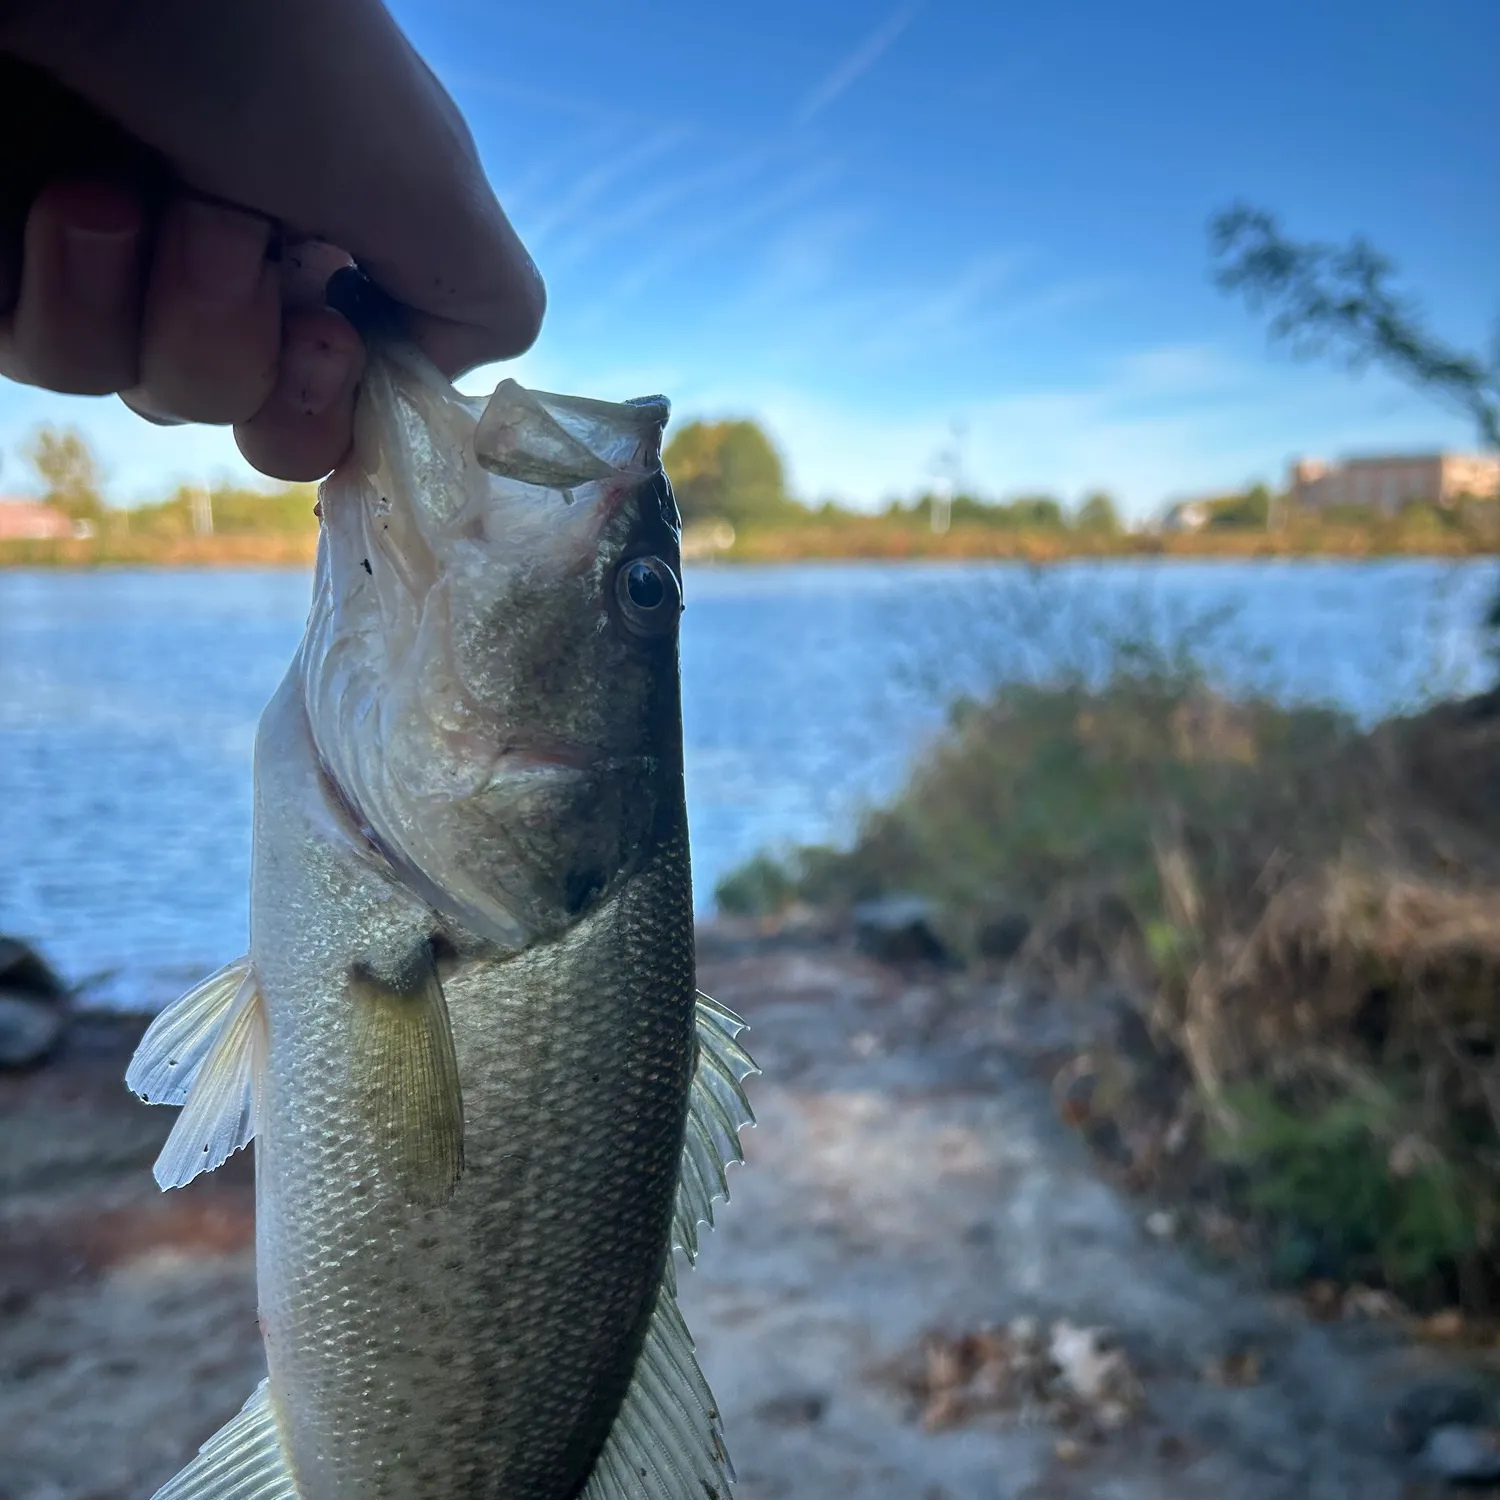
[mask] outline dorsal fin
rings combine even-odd
[[[675,1268],[669,1253],[646,1339],[625,1398],[580,1500],[723,1500],[734,1477],[716,1405],[696,1360],[692,1340],[676,1302]],[[697,1254],[699,1223],[712,1224],[712,1202],[727,1197],[726,1167],[743,1160],[737,1131],[754,1120],[741,1080],[758,1070],[736,1039],[745,1024],[726,1008],[700,994],[696,1012],[698,1060],[692,1084],[672,1234],[673,1244],[691,1259]]]

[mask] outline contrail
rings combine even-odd
[[[909,3],[900,7],[883,21],[810,92],[797,113],[796,123],[805,124],[840,96],[880,58],[912,20],[920,7],[919,3]]]

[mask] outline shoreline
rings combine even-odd
[[[777,534],[747,537],[731,551],[687,560],[690,567],[738,568],[805,564],[1006,563],[1035,567],[1081,562],[1264,562],[1319,561],[1369,562],[1402,559],[1456,562],[1500,557],[1500,547],[1478,546],[1459,536],[1444,544],[1413,545],[1374,537],[1269,537],[1264,534],[1202,536],[1141,536],[1119,545],[1074,545],[1073,539],[1016,534],[1001,539],[962,537],[948,545],[948,538],[902,534],[837,547],[830,538]],[[0,542],[0,571],[84,571],[131,569],[198,571],[266,568],[307,571],[315,564],[316,536],[251,535],[186,539],[131,545],[129,538],[93,541]]]

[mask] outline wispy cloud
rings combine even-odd
[[[648,285],[669,274],[679,273],[712,251],[732,242],[750,240],[766,225],[776,223],[827,188],[832,176],[832,169],[816,164],[773,182],[761,193],[748,197],[734,207],[699,216],[682,215],[654,253],[635,262],[609,290],[609,300],[616,303],[638,296]]]
[[[915,3],[908,3],[893,11],[826,75],[806,96],[796,115],[796,124],[806,124],[841,96],[878,61],[913,20],[920,6]]]
[[[608,190],[633,181],[649,163],[682,144],[692,133],[685,127],[670,127],[640,142],[631,149],[597,163],[575,178],[566,192],[551,203],[537,208],[522,227],[529,246],[534,249],[560,230],[572,226],[586,211],[593,212]]]

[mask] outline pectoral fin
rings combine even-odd
[[[251,972],[248,957],[242,957],[215,972],[157,1014],[139,1043],[126,1074],[126,1085],[146,1103],[184,1105],[198,1070],[216,1040],[224,1018]]]
[[[449,1199],[462,1172],[464,1119],[456,1055],[446,1003],[430,952],[424,952],[412,965],[412,974],[395,981],[358,966],[350,975],[353,1006],[351,1061],[356,1091],[373,1134],[378,1169],[394,1178],[409,1203],[439,1207]]]
[[[184,1057],[202,1056],[187,1070],[190,1077],[183,1108],[152,1171],[163,1190],[184,1186],[201,1172],[213,1170],[254,1138],[261,1109],[267,1039],[265,1015],[253,973],[247,966],[241,971],[232,999],[211,1030],[212,1042],[203,1052],[203,1037],[195,1032]],[[142,1062],[139,1054],[128,1076],[146,1077],[148,1086],[155,1067],[165,1066],[166,1058]]]

